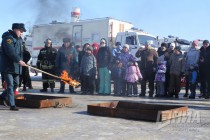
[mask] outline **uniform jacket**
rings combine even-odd
[[[1,52],[1,72],[3,72],[15,74],[21,74],[22,72],[22,67],[23,66],[19,65],[19,61],[23,59],[23,53],[22,42],[23,42],[21,37],[17,37],[17,35],[11,30],[10,30],[6,32],[2,35]]]
[[[57,50],[51,47],[46,47],[42,49],[41,49],[39,53],[37,62],[37,66],[43,70],[52,70],[51,74],[52,73],[55,73],[55,62],[56,58]]]

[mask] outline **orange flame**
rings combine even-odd
[[[68,72],[65,70],[63,70],[60,77],[62,79],[60,80],[67,84],[72,85],[70,86],[76,87],[80,85],[80,83],[75,80],[74,80],[70,77],[68,76]]]

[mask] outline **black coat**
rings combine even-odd
[[[205,50],[204,47],[202,47],[200,48],[200,52],[199,67],[199,71],[201,72],[205,72],[210,73],[210,45],[209,48],[208,46]],[[204,62],[201,62],[201,59],[204,59]]]

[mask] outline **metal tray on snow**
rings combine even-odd
[[[141,120],[157,122],[162,121],[169,120],[174,118],[186,116],[187,114],[188,107],[184,106],[172,105],[149,104],[135,102],[123,101],[116,101],[114,102],[100,103],[88,105],[88,106],[87,110],[89,114],[103,116],[113,117],[130,119]]]
[[[58,107],[66,107],[71,105],[72,104],[72,100],[71,97],[54,96],[46,95],[40,95],[28,94],[25,94],[21,95],[17,95],[15,98],[15,100],[16,106],[20,107],[33,108],[43,108],[56,107],[60,108]]]

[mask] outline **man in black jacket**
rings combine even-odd
[[[200,52],[199,67],[199,73],[201,86],[200,89],[201,95],[198,97],[203,97],[207,99],[209,99],[210,93],[210,67],[209,69],[210,61],[210,51],[209,42],[208,40],[204,40],[203,42],[203,46],[200,48]]]

